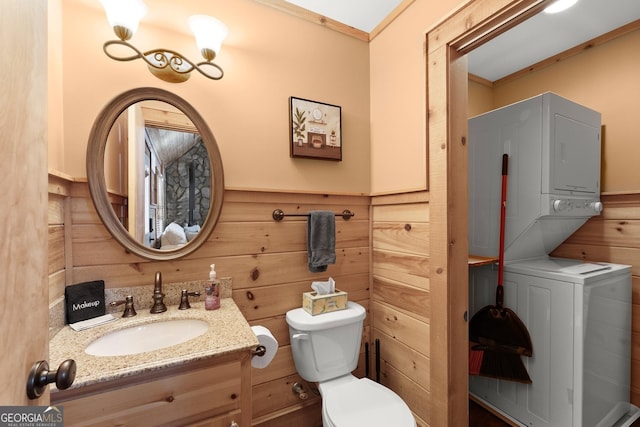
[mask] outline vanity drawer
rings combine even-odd
[[[64,409],[65,426],[141,426],[184,425],[216,417],[227,418],[222,416],[231,413],[239,413],[241,384],[240,362],[238,361],[187,371],[162,378],[144,382],[144,376],[139,376],[139,382],[131,385],[59,403]]]

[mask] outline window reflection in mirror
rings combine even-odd
[[[105,149],[104,171],[110,202],[116,216],[135,241],[149,248],[167,250],[177,248],[193,239],[197,234],[208,215],[211,201],[211,177],[210,162],[205,145],[194,124],[181,111],[169,104],[157,101],[142,101],[131,105],[119,115],[109,132]]]

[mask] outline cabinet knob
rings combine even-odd
[[[72,384],[75,378],[76,370],[76,362],[72,359],[68,359],[61,363],[58,369],[50,372],[48,363],[45,361],[39,361],[34,364],[29,374],[27,384],[27,396],[31,399],[36,399],[40,397],[49,383],[55,382],[57,388],[61,390],[69,388]]]

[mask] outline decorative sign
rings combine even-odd
[[[342,107],[294,97],[290,97],[290,151],[291,157],[311,158],[342,161],[341,113]]]

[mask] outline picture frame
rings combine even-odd
[[[290,156],[294,158],[307,158],[338,161],[342,161],[342,140],[341,117],[341,106],[329,104],[291,96],[289,102]]]

